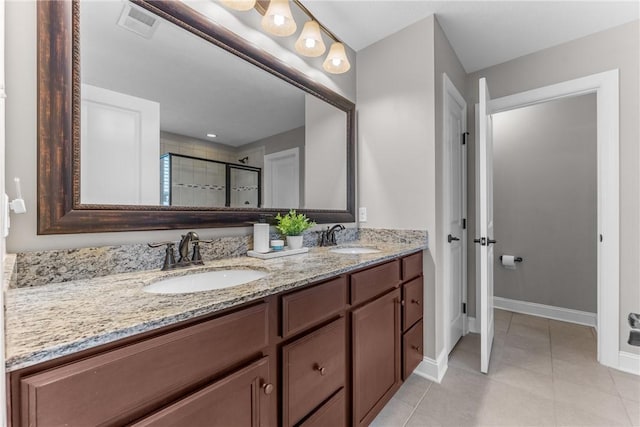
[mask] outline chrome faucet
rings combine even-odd
[[[201,256],[200,249],[200,243],[211,243],[213,240],[201,240],[196,232],[191,231],[182,236],[178,246],[179,258],[177,263],[175,257],[175,242],[148,243],[148,247],[155,248],[166,245],[165,256],[162,269],[164,271],[194,265],[203,265],[204,263]],[[189,251],[190,245],[193,246],[193,250],[191,258],[189,256]]]
[[[199,242],[199,236],[194,231],[190,231],[182,236],[179,245],[179,252],[180,258],[179,256],[178,264],[192,263],[189,259],[189,249],[191,242]]]
[[[346,228],[341,224],[337,224],[330,228],[327,226],[327,230],[321,232],[320,242],[320,246],[334,246],[337,244],[335,235],[336,231],[344,230]]]

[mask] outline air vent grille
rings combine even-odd
[[[159,23],[159,19],[148,12],[140,8],[129,3],[125,3],[123,10],[118,21],[118,25],[145,38],[150,39],[155,31]]]

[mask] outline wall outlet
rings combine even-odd
[[[359,210],[359,222],[367,222],[367,208],[365,207],[360,207]]]

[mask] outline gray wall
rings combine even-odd
[[[494,296],[596,313],[597,307],[597,229],[596,96],[592,94],[563,99],[493,115],[494,163],[494,232],[497,242],[495,246]],[[504,268],[497,257],[502,254],[522,256],[525,261],[512,270]]]
[[[368,208],[368,222],[360,225],[369,228],[426,229],[431,236],[435,228],[435,186],[434,65],[434,17],[430,16],[358,52],[357,59],[358,155],[358,205]],[[424,253],[425,282],[425,355],[435,359],[441,346],[436,343],[438,331],[435,324],[435,255],[432,249]]]
[[[442,111],[443,105],[442,73],[446,73],[461,92],[465,92],[466,74],[436,19],[432,15],[358,52],[357,98],[358,112],[358,159],[359,205],[368,208],[368,221],[360,226],[370,228],[427,229],[430,237],[430,249],[424,253],[425,291],[425,356],[437,358],[444,347],[441,321],[443,288],[441,258],[442,242],[439,236],[442,218],[441,210],[442,206],[441,176],[442,166]]]
[[[637,121],[640,116],[639,98],[640,88],[639,83],[640,29],[639,20],[531,54],[470,74],[467,80],[467,95],[469,102],[468,129],[474,133],[474,106],[478,98],[478,79],[486,76],[493,99],[613,69],[619,69],[620,161],[620,350],[640,354],[640,348],[629,346],[626,342],[630,330],[625,320],[628,312],[640,312],[640,270],[637,263],[640,258],[640,169],[640,129]],[[475,218],[471,217],[475,209],[475,166],[470,160],[468,174],[469,236],[475,233]],[[468,280],[470,315],[475,315],[475,248],[470,244]],[[469,160],[474,158],[474,144],[470,144]]]
[[[7,111],[6,142],[6,177],[20,176],[22,183],[22,190],[28,210],[25,215],[13,215],[11,233],[7,241],[8,252],[72,248],[157,241],[176,239],[180,230],[171,230],[140,232],[94,233],[72,235],[38,236],[36,232],[36,219],[37,112],[36,97],[37,79],[36,56],[36,1],[6,2],[6,48],[5,52],[7,97],[6,104]],[[351,100],[355,100],[356,86],[355,78],[356,70],[355,59],[352,63],[353,68],[350,72],[339,76],[326,75],[320,69],[315,72],[323,82],[332,81],[336,89]],[[250,234],[251,229],[244,227],[200,230],[200,235],[204,238]],[[349,50],[352,59],[353,52]]]

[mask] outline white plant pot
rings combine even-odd
[[[297,236],[287,236],[287,245],[289,249],[298,249],[302,248],[303,244],[303,237],[304,236],[301,235]]]

